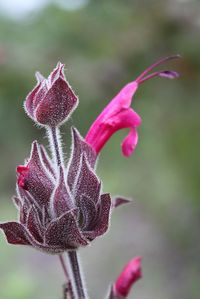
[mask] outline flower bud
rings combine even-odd
[[[58,126],[65,122],[74,110],[78,103],[78,99],[66,79],[64,75],[64,64],[58,63],[56,67],[46,80],[40,73],[36,73],[36,77],[38,82],[36,86],[28,95],[25,101],[24,106],[25,110],[30,118],[31,118],[37,123],[41,125],[47,126],[54,127]]]

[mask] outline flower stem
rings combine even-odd
[[[65,266],[65,262],[62,255],[60,253],[59,258],[59,259],[61,263],[61,265],[63,269],[66,279],[67,282],[70,280],[66,265]]]
[[[67,266],[66,265],[63,257],[61,253],[59,256],[59,259],[64,272],[66,278],[66,282],[64,286],[64,298],[62,299],[75,299],[74,294],[72,289],[72,285],[70,279],[69,274],[67,270]]]
[[[77,294],[77,299],[87,299],[88,297],[86,293],[86,290],[83,284],[83,280],[82,278],[80,265],[77,253],[76,251],[68,251],[68,254],[69,262],[71,266],[72,271],[73,279]]]
[[[58,167],[62,164],[63,159],[61,142],[60,141],[60,133],[59,128],[54,127],[50,127],[49,129],[48,127],[48,134],[50,142],[50,147],[52,151],[53,158],[55,162]]]

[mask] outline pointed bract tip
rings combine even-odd
[[[79,137],[80,135],[80,134],[77,129],[73,126],[71,128],[72,136],[74,136],[74,137],[78,135]]]
[[[118,196],[112,199],[112,208],[114,208],[118,207],[122,205],[131,203],[131,199],[130,199],[124,197]]]
[[[42,83],[45,79],[45,78],[38,70],[35,74],[35,76],[37,80],[38,83]]]
[[[59,60],[56,66],[56,68],[64,67],[66,65],[64,64],[60,61]]]
[[[38,156],[40,149],[39,150],[39,145],[37,141],[33,141],[32,143],[31,150],[31,158],[35,157],[33,156]]]

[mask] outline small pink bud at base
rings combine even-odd
[[[25,176],[27,173],[29,169],[27,166],[19,165],[16,170],[18,174],[19,173],[20,174],[18,178],[18,183],[19,187],[20,187],[26,190],[25,181]]]
[[[136,281],[142,277],[141,266],[141,257],[136,257],[133,259],[126,265],[121,273],[117,279],[114,285],[114,293],[116,293],[116,295],[123,297],[121,298],[126,298],[128,295],[130,291],[131,287]]]

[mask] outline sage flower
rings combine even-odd
[[[137,90],[140,85],[146,81],[154,77],[165,77],[171,79],[176,78],[179,76],[177,72],[169,70],[159,71],[147,74],[152,70],[159,65],[169,60],[180,57],[176,55],[174,56],[170,56],[160,60],[152,65],[148,68],[135,80],[129,83],[123,87],[120,91],[104,109],[96,119],[90,128],[86,136],[86,141],[90,144],[97,154],[100,152],[103,147],[113,134],[119,130],[126,128],[130,129],[129,133],[124,139],[122,143],[122,151],[123,155],[127,157],[131,155],[135,149],[138,142],[138,134],[137,129],[141,124],[141,118],[131,107],[133,97]]]

